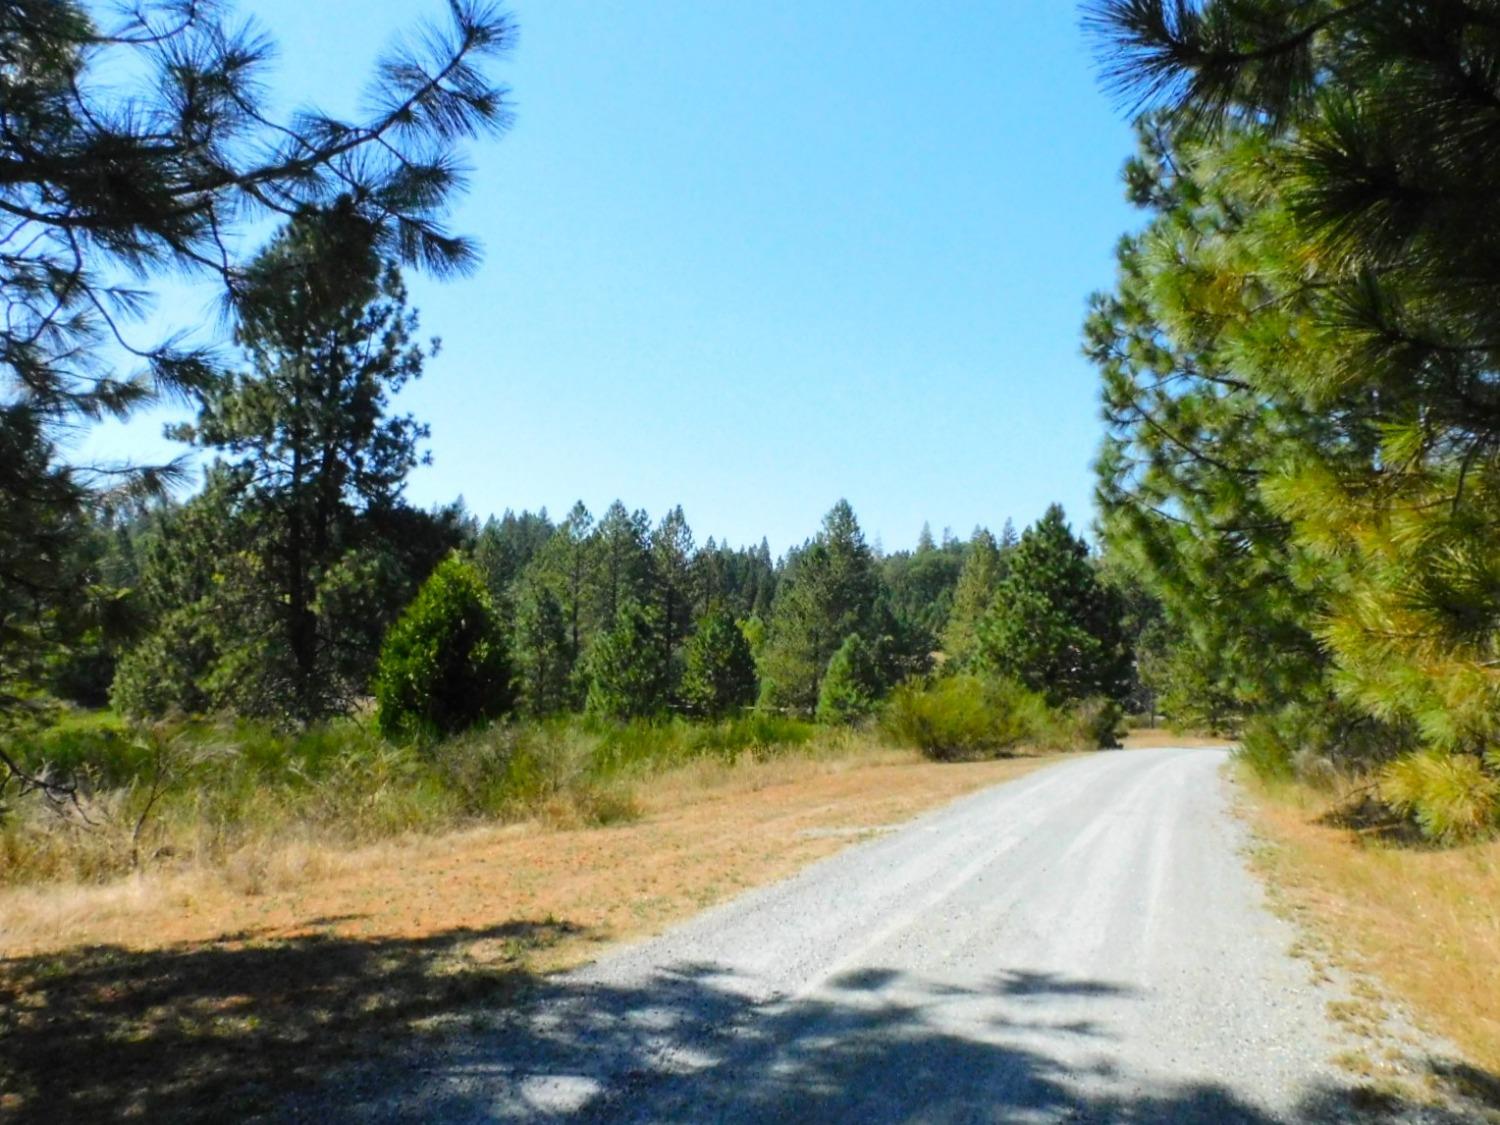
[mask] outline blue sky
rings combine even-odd
[[[482,269],[454,283],[412,279],[413,300],[445,347],[399,404],[431,423],[434,464],[415,473],[407,495],[422,506],[462,495],[477,513],[546,506],[557,515],[580,497],[598,514],[615,496],[655,514],[680,501],[700,540],[769,541],[777,552],[809,535],[834,499],[848,497],[870,536],[891,549],[912,544],[924,520],[964,536],[976,524],[1027,523],[1058,499],[1080,527],[1090,519],[1090,463],[1100,434],[1095,375],[1078,350],[1087,293],[1112,282],[1114,241],[1135,221],[1123,199],[1118,170],[1132,147],[1129,128],[1096,84],[1074,6],[1061,0],[905,3],[517,1],[518,45],[497,71],[513,90],[514,128],[472,151],[472,186],[453,222],[484,245]],[[288,99],[348,112],[381,46],[421,14],[443,15],[441,0],[263,0],[244,5],[281,43],[275,85]],[[157,456],[158,414],[92,436],[89,451]],[[208,295],[173,291],[162,314],[177,323],[202,321]]]

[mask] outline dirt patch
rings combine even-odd
[[[646,935],[754,885],[775,880],[889,825],[974,790],[1023,775],[1055,758],[939,765],[887,753],[868,761],[774,762],[667,776],[643,795],[645,817],[625,826],[557,831],[527,825],[396,843],[356,853],[272,856],[252,895],[203,876],[147,879],[112,887],[12,892],[0,898],[5,928],[0,977],[0,1120],[207,1120],[250,1115],[335,1068],[439,1028],[473,1005],[506,1003],[538,973],[575,965],[596,956],[602,943]]]

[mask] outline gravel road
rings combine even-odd
[[[319,1118],[450,1121],[985,1122],[1123,1121],[1234,1122],[1369,1120],[1331,1056],[1352,1044],[1327,1015],[1328,990],[1286,952],[1295,935],[1264,908],[1260,888],[1244,866],[1244,831],[1227,811],[1222,750],[1165,749],[1101,754],[1072,760],[967,798],[845,850],[784,882],[749,893],[668,932],[549,982],[533,1002],[393,1072],[374,1090],[357,1081],[319,1108]],[[1437,1120],[1436,1111],[1386,1105],[1387,1119]]]

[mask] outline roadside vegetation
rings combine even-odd
[[[1334,958],[1372,971],[1423,1020],[1454,1039],[1481,1070],[1460,1077],[1496,1101],[1500,943],[1500,581],[1500,256],[1494,219],[1500,181],[1499,42],[1492,5],[1100,0],[1085,5],[1107,82],[1138,116],[1139,147],[1123,178],[1145,221],[1119,243],[1117,286],[1093,297],[1084,346],[1102,374],[1107,436],[1097,464],[1105,554],[1137,611],[1139,678],[1169,721],[1235,734],[1274,885]]]
[[[1292,780],[1262,780],[1247,770],[1250,819],[1268,846],[1257,851],[1257,860],[1270,879],[1276,901],[1291,912],[1311,937],[1306,952],[1313,958],[1371,974],[1427,1028],[1449,1038],[1479,1070],[1445,1075],[1492,1105],[1500,1105],[1500,1017],[1493,1000],[1500,992],[1500,839],[1443,848],[1426,843],[1412,825],[1393,815],[1366,791],[1355,795],[1343,787],[1317,788]],[[1351,1013],[1379,1027],[1381,997],[1367,998],[1368,1011]]]
[[[1500,122],[1495,99],[1500,40],[1489,6],[1138,0],[1100,0],[1085,6],[1109,85],[1139,116],[1139,149],[1124,178],[1145,223],[1120,242],[1117,287],[1093,298],[1085,348],[1102,373],[1108,434],[1097,465],[1105,553],[1144,594],[1139,664],[1161,710],[1178,723],[1236,731],[1246,760],[1263,778],[1355,786],[1439,843],[1487,839],[1500,827],[1500,300],[1495,211],[1500,174]]]

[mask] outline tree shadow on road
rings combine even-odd
[[[718,966],[685,964],[631,988],[570,977],[549,981],[533,995],[539,1017],[521,1010],[496,1019],[488,1029],[414,1063],[410,1086],[388,1071],[323,1093],[291,1115],[310,1120],[574,1121],[595,1122],[1003,1122],[1018,1121],[1236,1123],[1420,1120],[1433,1123],[1468,1120],[1462,1114],[1406,1102],[1400,1095],[1332,1082],[1308,1091],[1290,1114],[1272,1115],[1216,1081],[1153,1085],[1115,1071],[1110,1034],[1088,1017],[1090,999],[1135,997],[1127,985],[1046,974],[1001,973],[981,987],[934,986],[891,968],[862,969],[835,977],[810,996],[754,997]]]
[[[1128,1001],[1136,994],[1117,983],[1008,971],[976,988],[922,981],[893,968],[863,969],[835,977],[807,997],[759,997],[716,965],[682,965],[629,987],[591,981],[587,973],[540,980],[527,970],[528,955],[581,930],[565,923],[519,921],[482,930],[462,929],[415,939],[325,937],[231,942],[142,952],[106,947],[0,961],[0,1122],[235,1121],[254,1116],[291,1120],[583,1121],[972,1122],[1031,1120],[1248,1123],[1278,1121],[1216,1082],[1150,1087],[1113,1071],[1110,1035],[1091,1018],[1092,1001]],[[1308,1094],[1290,1121],[1400,1120],[1414,1108],[1397,1098],[1332,1084]]]

